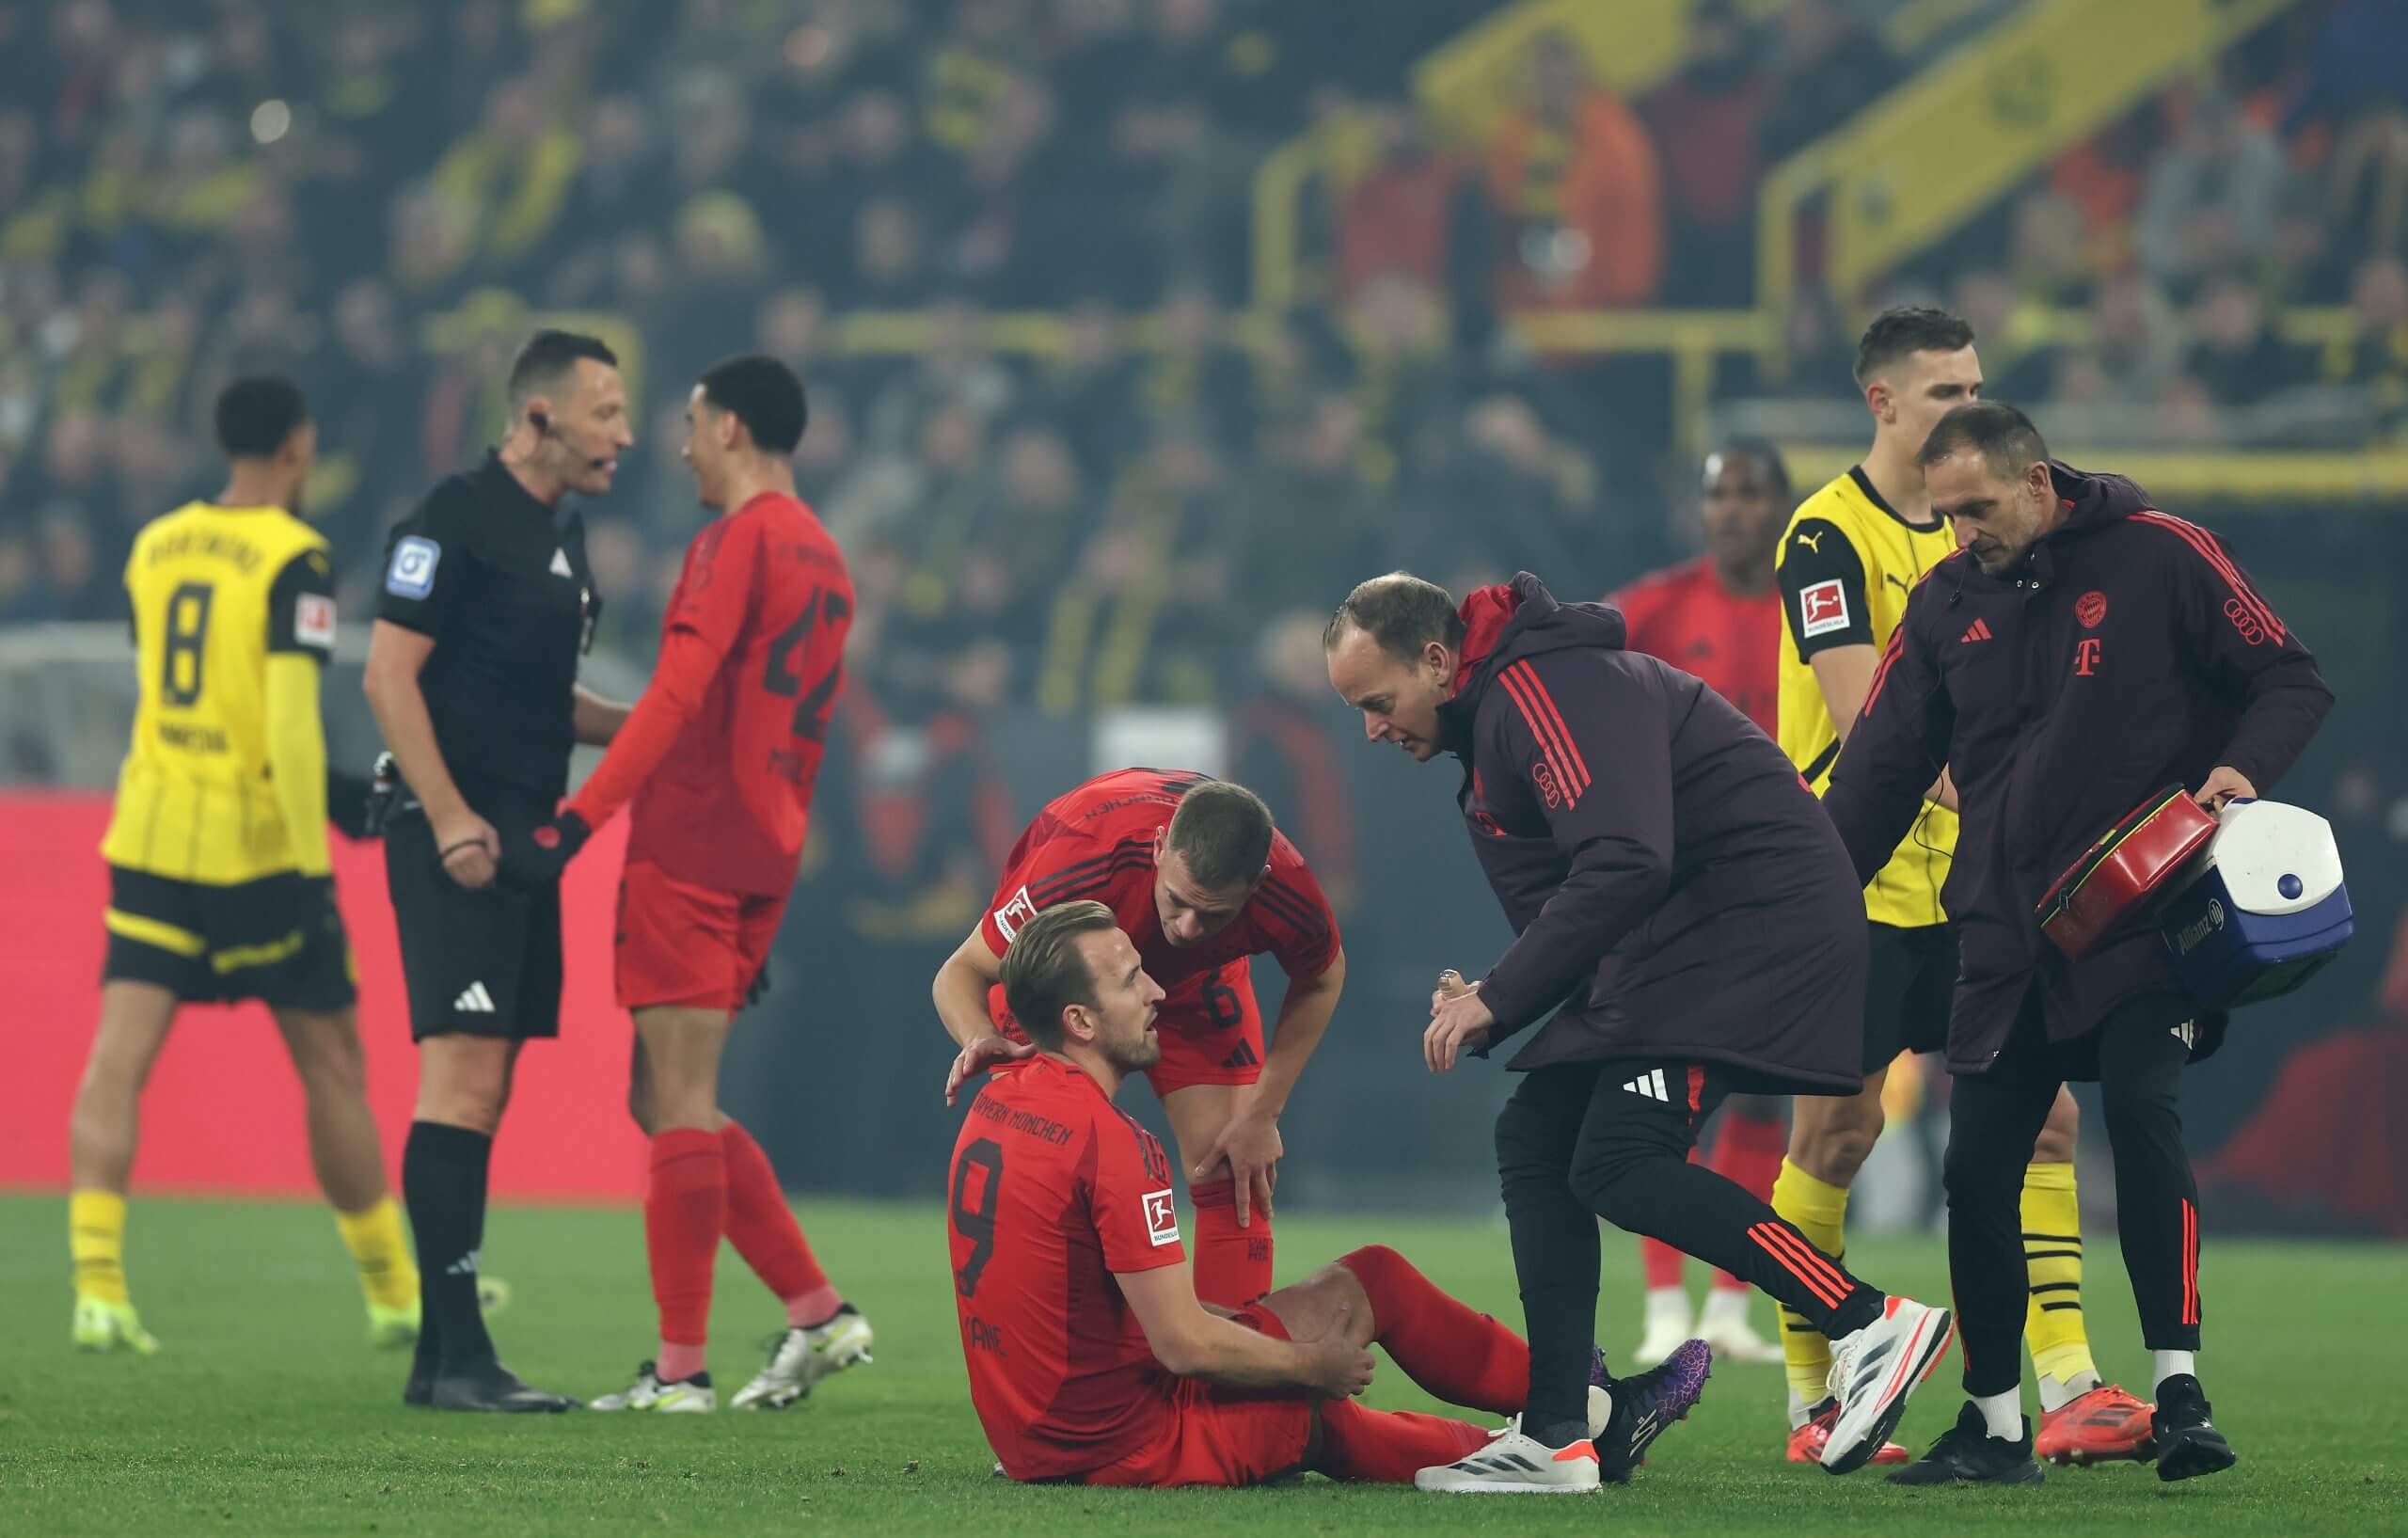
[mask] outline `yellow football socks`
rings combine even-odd
[[[404,1236],[399,1208],[388,1195],[371,1207],[356,1213],[336,1213],[336,1220],[345,1245],[356,1263],[364,1292],[371,1303],[386,1308],[404,1308],[419,1295],[419,1276]]]
[[[125,1197],[100,1190],[78,1190],[70,1195],[70,1245],[77,1296],[113,1304],[127,1304],[130,1300],[123,1266],[123,1237],[127,1207]]]
[[[2062,1386],[2096,1376],[2081,1300],[2083,1258],[2075,1169],[2071,1163],[2034,1163],[2027,1167],[2020,1200],[2021,1237],[2030,1278],[2026,1335],[2036,1373]]]
[[[1849,1192],[1846,1188],[1829,1184],[1784,1158],[1770,1200],[1776,1214],[1795,1227],[1815,1247],[1837,1261],[1845,1250],[1844,1229]],[[1787,1381],[1794,1396],[1809,1408],[1828,1396],[1827,1381],[1831,1362],[1829,1341],[1802,1316],[1783,1307],[1779,1312]]]

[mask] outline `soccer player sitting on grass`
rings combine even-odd
[[[1107,907],[1073,900],[1029,914],[1001,964],[1008,1006],[1038,1051],[996,1068],[967,1116],[949,1167],[948,1238],[973,1403],[1004,1472],[1013,1479],[1150,1487],[1252,1484],[1301,1470],[1436,1489],[1490,1457],[1491,1433],[1460,1419],[1368,1410],[1353,1401],[1370,1382],[1374,1340],[1419,1385],[1440,1399],[1496,1415],[1518,1412],[1529,1388],[1529,1355],[1522,1339],[1436,1288],[1393,1249],[1371,1245],[1233,1313],[1199,1304],[1178,1229],[1169,1162],[1160,1143],[1111,1102],[1122,1082],[1160,1058],[1155,1018],[1164,994]],[[1694,1340],[1645,1375],[1614,1381],[1592,1357],[1588,1437],[1556,1452],[1584,1477],[1529,1483],[1529,1490],[1594,1491],[1602,1479],[1625,1480],[1651,1442],[1699,1401],[1711,1356]],[[1483,1488],[1516,1487],[1492,1472]]]

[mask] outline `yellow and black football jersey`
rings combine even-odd
[[[1944,519],[1923,528],[1909,523],[1887,504],[1860,468],[1852,468],[1800,503],[1784,531],[1776,560],[1784,613],[1778,686],[1778,740],[1818,796],[1825,790],[1841,745],[1810,659],[1821,651],[1852,643],[1884,649],[1903,616],[1909,593],[1922,576],[1956,547]],[[1957,816],[1929,803],[1895,853],[1865,890],[1869,919],[1901,928],[1931,925],[1946,920],[1939,892],[1949,869],[1957,835]]]
[[[271,652],[301,652],[322,663],[332,656],[336,627],[329,546],[320,532],[281,508],[234,508],[196,501],[148,524],[135,541],[123,576],[138,658],[139,705],[102,855],[114,866],[195,883],[228,886],[296,870],[323,875],[323,854],[304,861],[302,849],[324,849],[323,833],[297,839],[288,828],[270,772],[266,672]]]

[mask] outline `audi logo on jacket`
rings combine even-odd
[[[2217,765],[2230,765],[2265,794],[2303,752],[2334,700],[2312,657],[2210,531],[2159,511],[2130,479],[2050,466],[2067,520],[1995,578],[1960,551],[1936,565],[1919,583],[1876,672],[1867,703],[1835,766],[1825,801],[1861,877],[1870,880],[1909,828],[1940,765],[1947,764],[1960,798],[1960,838],[1941,898],[1959,929],[1960,964],[1947,1052],[1952,1071],[1981,1072],[2004,1045],[2022,996],[2038,980],[2052,1039],[2083,1037],[2127,999],[2179,991],[2153,928],[2137,919],[2071,963],[2041,936],[2033,910],[2058,875],[2146,796],[2175,782],[2195,790]]]

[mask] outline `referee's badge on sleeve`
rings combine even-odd
[[[329,650],[336,644],[337,610],[334,599],[325,595],[304,594],[298,596],[295,609],[294,640],[297,644]]]
[[[432,539],[415,535],[403,538],[395,547],[386,579],[387,591],[398,596],[414,599],[426,597],[431,592],[441,551],[439,545]]]

